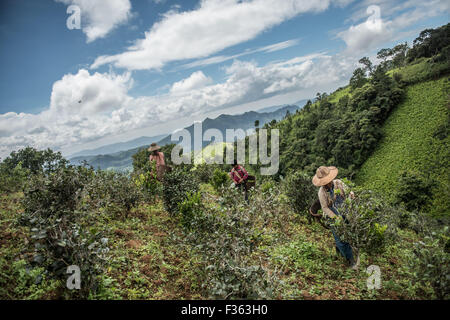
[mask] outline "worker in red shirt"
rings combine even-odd
[[[249,177],[252,177],[254,179],[253,177],[248,175],[248,173],[243,166],[239,165],[236,160],[234,160],[234,164],[230,174],[231,179],[232,179],[237,187],[241,189],[243,188],[245,193],[245,199],[248,204],[248,189],[247,184],[246,182]]]

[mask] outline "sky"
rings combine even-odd
[[[67,156],[78,151],[139,137],[166,134],[205,118],[218,116],[222,113],[234,114],[275,105],[288,104],[315,97],[317,92],[331,92],[347,83],[362,56],[369,56],[375,63],[377,50],[406,41],[411,44],[422,29],[439,27],[449,22],[450,2],[445,0],[422,1],[418,0],[395,1],[377,0],[184,0],[1,0],[0,9],[0,157],[5,158],[11,151],[30,146],[40,149],[50,148]]]

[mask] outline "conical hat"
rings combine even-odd
[[[317,170],[315,175],[312,180],[312,183],[316,186],[322,186],[326,185],[334,179],[335,179],[338,173],[338,169],[336,167],[332,166],[328,167],[324,166],[320,166]]]
[[[152,143],[149,148],[148,151],[152,152],[158,150],[162,148],[155,143]]]

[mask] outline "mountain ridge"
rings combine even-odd
[[[244,113],[235,115],[222,114],[213,119],[207,118],[202,121],[203,132],[211,128],[219,129],[225,137],[225,129],[239,129],[247,130],[253,128],[256,120],[260,121],[260,127],[273,120],[278,121],[285,117],[288,110],[291,114],[300,109],[298,105],[286,105],[270,107],[268,108],[275,108],[275,111],[269,112],[248,111]],[[69,157],[70,163],[79,164],[85,160],[95,168],[106,169],[111,169],[121,171],[126,171],[132,169],[132,155],[141,149],[149,146],[152,142],[156,142],[161,146],[176,142],[171,142],[171,135],[159,135],[164,137],[158,141],[152,141],[142,145],[134,147],[129,149],[107,154],[85,155]],[[194,123],[190,126],[185,128],[193,135]],[[206,147],[210,142],[203,142],[202,147]],[[193,140],[190,147],[193,151]],[[131,141],[138,140],[145,137],[141,137]]]

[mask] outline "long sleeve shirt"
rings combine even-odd
[[[165,165],[164,154],[162,152],[158,152],[158,154],[156,155],[151,154],[149,157],[149,160],[152,161],[156,161],[156,166],[158,167],[162,165]]]
[[[236,183],[234,184],[239,184],[241,178],[244,180],[248,178],[248,172],[241,166],[239,166],[235,169],[234,167],[231,171],[230,174],[231,179]]]
[[[332,198],[329,191],[323,186],[319,188],[318,194],[319,200],[323,211],[327,216],[332,217],[336,214],[329,208],[333,206],[333,204],[336,199],[336,195],[335,193],[334,198]],[[337,179],[336,178],[333,182],[334,186],[334,190],[340,190],[341,196],[345,199],[347,194],[347,190],[348,188],[341,180]]]

